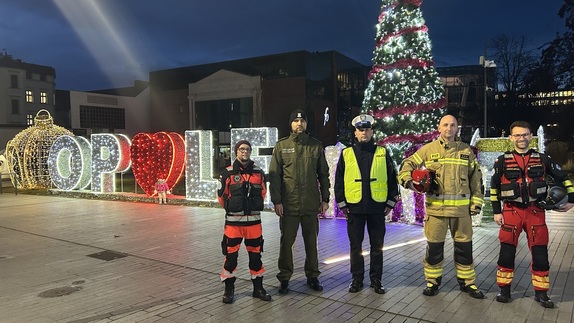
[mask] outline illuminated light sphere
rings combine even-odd
[[[47,188],[51,187],[51,181],[49,172],[48,161],[49,152],[52,145],[60,136],[66,135],[73,136],[71,132],[64,128],[53,124],[53,118],[47,110],[43,109],[36,114],[34,121],[34,125],[27,128],[16,135],[12,140],[8,141],[6,148],[6,157],[9,165],[11,181],[14,187],[30,189],[37,188]]]
[[[80,136],[76,137],[67,135],[64,135],[57,138],[55,142],[51,146],[48,158],[48,167],[51,180],[54,185],[59,189],[65,190],[84,189],[89,186],[91,179],[91,143],[85,138]]]
[[[159,178],[165,179],[170,191],[177,185],[184,175],[185,163],[185,145],[183,136],[174,132],[159,132],[154,134],[148,133],[138,133],[132,138],[131,153],[132,171],[137,183],[149,197],[154,195],[155,184]]]

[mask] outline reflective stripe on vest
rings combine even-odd
[[[387,183],[387,176],[386,153],[385,148],[377,146],[374,154],[369,177],[372,199],[377,202],[386,202],[388,190]],[[345,190],[345,198],[348,203],[359,203],[362,198],[362,181],[360,169],[356,157],[352,148],[343,149],[343,157],[345,164],[344,180]]]
[[[426,194],[426,201],[427,205],[438,206],[463,206],[470,205],[470,197],[467,195],[445,194],[444,195],[434,194]],[[482,202],[482,199],[478,198],[472,198],[474,203],[481,204],[477,202]]]

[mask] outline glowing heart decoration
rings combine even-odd
[[[168,185],[170,190],[181,180],[184,174],[185,164],[185,146],[183,136],[174,132],[158,132],[153,134],[149,133],[138,133],[132,139],[131,153],[132,169],[136,182],[148,196],[154,195],[155,182],[160,178],[165,179]]]

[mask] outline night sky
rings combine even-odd
[[[374,46],[375,29],[381,2],[376,0],[120,0],[0,0],[0,50],[29,63],[51,66],[57,70],[57,89],[76,90],[89,90],[131,86],[134,79],[147,80],[150,71],[303,50],[314,51],[336,50],[366,65],[370,65]],[[478,64],[479,56],[484,54],[485,44],[491,39],[503,34],[517,37],[526,36],[534,49],[554,39],[557,32],[564,32],[564,22],[556,14],[563,2],[559,0],[493,0],[473,1],[451,0],[425,0],[421,7],[429,32],[437,67]]]

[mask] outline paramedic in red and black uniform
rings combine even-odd
[[[510,134],[509,139],[514,143],[514,151],[509,151],[498,157],[494,165],[494,173],[491,179],[491,199],[495,222],[500,225],[499,238],[501,244],[496,277],[498,285],[501,289],[496,298],[498,302],[509,303],[511,296],[510,291],[514,273],[516,248],[521,230],[525,231],[532,256],[531,268],[532,282],[535,292],[535,298],[543,307],[553,308],[554,304],[547,294],[550,286],[549,277],[548,245],[549,237],[548,229],[545,222],[545,210],[538,204],[547,197],[548,182],[553,180],[554,185],[563,186],[568,194],[568,202],[562,206],[556,211],[566,211],[574,206],[574,189],[565,171],[547,155],[529,148],[532,137],[532,132],[530,124],[524,121],[515,121],[510,127]]]
[[[226,212],[226,217],[224,233],[222,244],[222,251],[225,256],[222,272],[220,278],[225,284],[225,291],[223,297],[223,303],[232,303],[234,299],[234,284],[236,280],[235,271],[237,266],[238,252],[244,238],[249,257],[249,266],[251,278],[253,285],[253,297],[266,301],[272,301],[271,296],[263,289],[262,281],[265,270],[261,260],[261,253],[263,249],[262,227],[260,211],[263,210],[266,191],[265,175],[262,169],[254,164],[250,157],[252,148],[250,143],[245,140],[238,141],[234,148],[236,159],[231,166],[227,167],[220,176],[220,187],[218,191],[218,201],[224,208]]]

